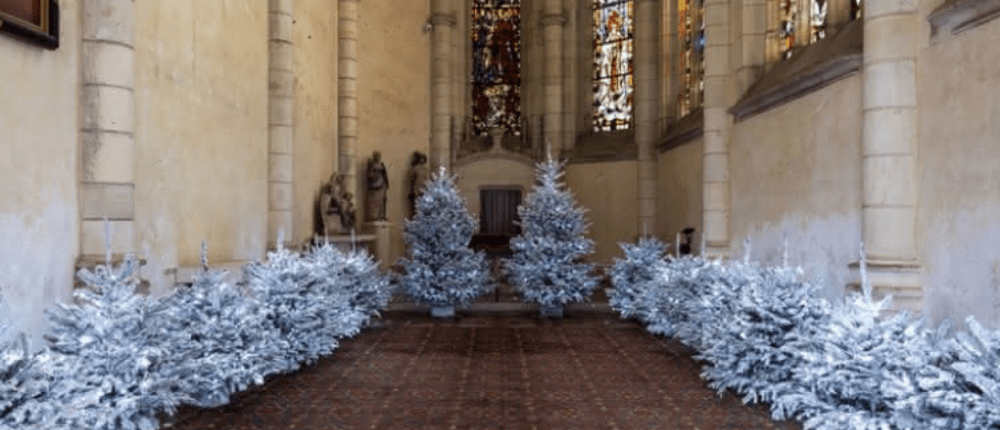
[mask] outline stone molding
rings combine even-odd
[[[540,24],[544,27],[551,26],[559,26],[561,27],[567,25],[568,19],[565,13],[558,13],[556,14],[544,14],[540,20]]]
[[[931,12],[927,18],[931,25],[931,38],[937,37],[943,34],[950,34],[955,35],[972,28],[979,26],[1000,16],[1000,0],[950,0]]]
[[[686,116],[674,122],[667,130],[664,136],[657,141],[656,148],[660,154],[661,153],[694,141],[697,138],[702,136],[704,132],[704,109],[698,108]]]
[[[605,132],[589,132],[579,135],[575,145],[568,155],[568,164],[633,160],[638,160],[638,148],[635,141],[635,128],[625,130]]]
[[[791,59],[777,63],[770,71],[765,73],[729,111],[734,115],[734,120],[739,121],[803,96],[853,74],[860,73],[862,67],[863,37],[863,20],[855,20],[847,23],[831,36],[795,52]]]
[[[436,27],[440,25],[443,26],[453,27],[457,25],[457,19],[455,15],[450,13],[433,13],[427,21]]]
[[[866,260],[866,271],[869,282],[872,286],[873,300],[880,300],[887,295],[892,295],[892,308],[898,310],[904,309],[916,313],[922,312],[922,302],[923,298],[922,289],[922,264],[916,260],[899,260],[879,259],[875,258]],[[860,262],[853,262],[848,265],[850,276],[847,286],[847,291],[861,292]]]

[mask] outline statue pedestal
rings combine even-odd
[[[391,223],[387,221],[373,221],[366,223],[366,230],[372,232],[374,239],[374,247],[373,254],[378,261],[381,269],[386,271],[393,262],[390,261],[390,233]]]
[[[353,249],[364,250],[373,255],[375,250],[373,244],[376,239],[375,235],[369,234],[358,234],[353,236],[349,234],[345,235],[339,235],[326,236],[322,235],[314,235],[313,240],[313,245],[320,245],[328,243],[343,252],[348,252]]]

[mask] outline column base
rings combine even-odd
[[[700,255],[709,260],[718,260],[725,261],[731,259],[732,255],[732,250],[727,246],[706,245],[703,250],[699,250],[699,255]]]
[[[873,300],[880,300],[887,295],[892,295],[891,310],[906,310],[917,314],[922,313],[922,272],[923,266],[918,260],[903,260],[873,259],[866,261],[867,278],[872,287]],[[849,292],[862,292],[859,262],[853,262],[848,265],[850,273],[847,288]]]
[[[366,230],[371,232],[375,236],[374,247],[374,257],[379,261],[379,265],[382,270],[386,270],[390,265],[390,229],[392,225],[389,221],[373,221],[365,224]]]

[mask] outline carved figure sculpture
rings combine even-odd
[[[352,194],[345,191],[343,183],[344,177],[342,174],[334,173],[327,184],[325,185],[320,197],[320,207],[323,224],[323,233],[326,235],[344,234],[348,232],[354,227],[355,213],[354,207],[352,201]]]
[[[386,202],[387,190],[389,185],[386,167],[381,160],[381,155],[379,151],[375,151],[368,165],[367,174],[367,220],[371,221],[386,220]]]
[[[411,216],[416,215],[416,202],[422,193],[429,177],[429,170],[427,164],[427,156],[420,152],[414,152],[410,172],[410,191],[409,196]]]

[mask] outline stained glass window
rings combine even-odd
[[[680,117],[685,116],[700,105],[703,99],[704,83],[704,64],[705,30],[703,16],[703,0],[678,0],[678,35],[681,47],[678,60],[679,68],[679,78],[678,112]]]
[[[473,0],[471,12],[471,35],[473,59],[472,74],[472,112],[474,132],[478,135],[485,135],[488,130],[496,127],[505,128],[515,135],[520,135],[521,130],[520,111],[520,58],[521,54],[520,43],[521,28],[520,23],[520,0]]]
[[[827,13],[829,0],[810,0],[811,4],[810,17],[810,26],[811,34],[810,41],[815,42],[826,37],[827,21]],[[857,0],[851,0],[852,2]]]
[[[797,13],[797,0],[780,0],[779,7],[779,48],[783,58],[789,58],[795,45],[795,40]]]
[[[633,94],[633,35],[634,31],[633,12],[633,2],[629,0],[593,0],[594,52],[594,131],[610,131],[630,128],[632,120]]]

